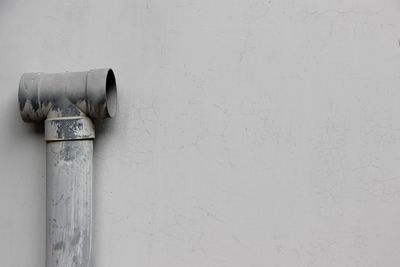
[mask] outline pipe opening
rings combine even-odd
[[[114,117],[116,113],[117,109],[117,89],[115,77],[114,73],[113,73],[112,69],[109,69],[107,73],[106,82],[106,104],[107,110],[109,117]]]

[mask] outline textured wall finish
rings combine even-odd
[[[1,266],[43,267],[45,263],[45,176],[46,148],[41,127],[23,123],[20,118],[16,100],[16,89],[22,72],[55,72],[87,70],[108,65],[115,71],[119,92],[119,112],[115,119],[97,123],[94,145],[93,218],[93,267],[127,266],[166,267],[293,267],[400,267],[400,166],[400,4],[398,0],[270,0],[64,0],[1,0],[0,5],[0,70],[1,92],[0,119],[2,126],[0,133],[0,252]]]

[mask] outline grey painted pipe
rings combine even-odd
[[[92,224],[92,194],[93,172],[93,140],[95,136],[93,120],[115,116],[117,101],[115,76],[111,69],[97,69],[86,72],[70,72],[54,74],[36,73],[27,73],[22,75],[19,86],[19,102],[22,119],[27,122],[36,122],[45,121],[45,137],[47,144],[46,171],[46,190],[47,194],[46,203],[46,267],[92,267],[91,256]]]

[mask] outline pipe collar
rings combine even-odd
[[[45,120],[45,141],[59,141],[72,140],[91,139],[95,139],[95,134],[94,125],[91,119],[87,117],[60,117],[56,118],[52,118]]]

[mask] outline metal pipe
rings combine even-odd
[[[93,154],[93,140],[95,136],[94,125],[92,119],[112,117],[116,112],[117,101],[115,76],[111,69],[98,69],[85,72],[70,72],[54,74],[36,73],[27,73],[22,75],[19,87],[19,101],[22,120],[29,122],[36,122],[45,121],[45,139],[47,143],[46,172],[46,189],[47,195],[46,202],[46,267],[91,267],[92,213]]]

